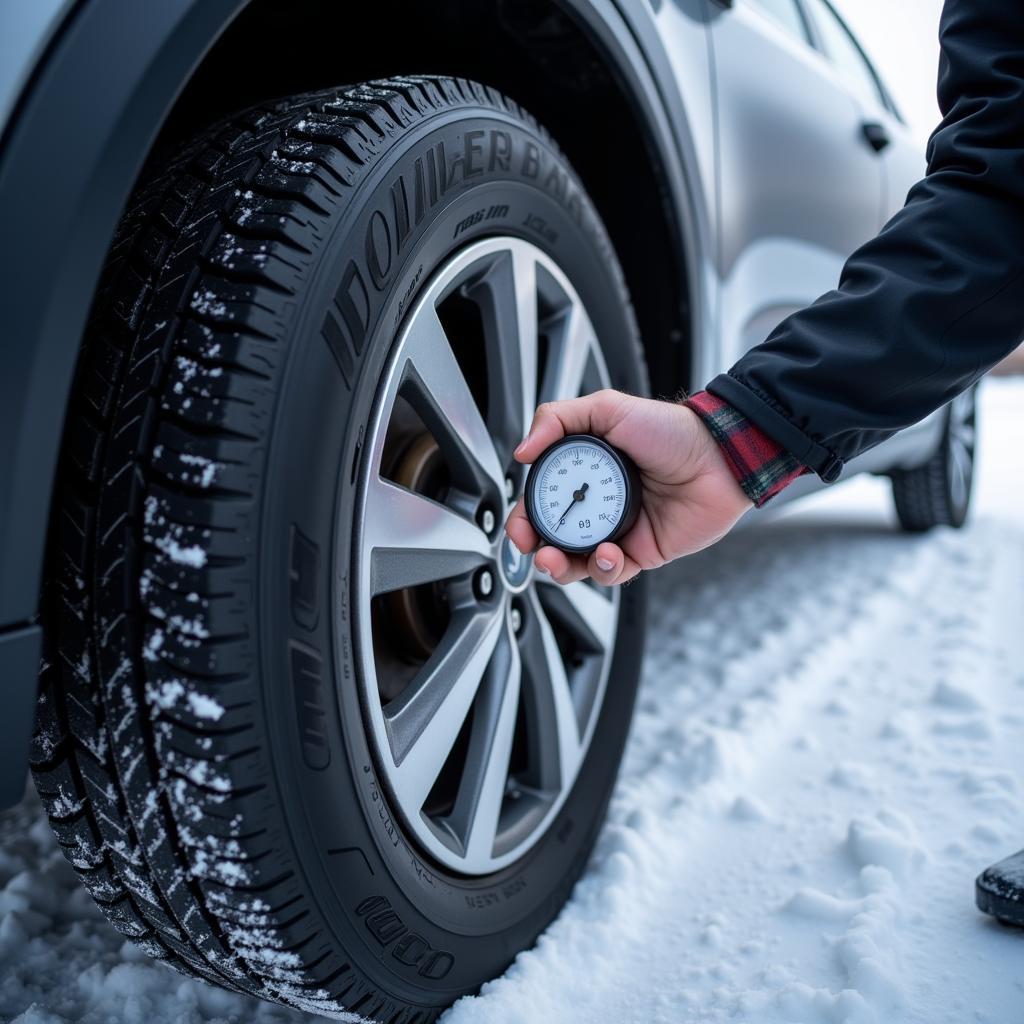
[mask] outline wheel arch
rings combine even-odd
[[[324,0],[295,0],[285,16],[271,0],[167,0],[153,7],[130,0],[81,0],[64,23],[20,101],[0,152],[0,221],[17,243],[0,256],[5,285],[0,304],[8,340],[0,350],[0,477],[6,482],[0,505],[0,678],[10,710],[0,725],[0,807],[21,797],[35,702],[35,668],[41,635],[37,617],[53,482],[76,360],[99,275],[121,212],[147,158],[220,111],[198,103],[214,81],[224,111],[285,92],[403,72],[433,71],[478,77],[513,96],[550,128],[573,162],[601,211],[625,269],[658,392],[665,395],[689,384],[696,296],[693,240],[679,146],[657,82],[632,31],[612,0],[531,0],[526,4],[453,0],[430,6],[429,33],[420,30],[413,13],[428,6],[410,2],[404,34],[393,10],[367,4],[358,17],[386,32],[387,45],[359,46],[341,63],[330,45],[309,46],[311,37],[330,41],[329,12],[342,10]],[[305,17],[318,29],[293,45],[289,59],[263,65],[255,56],[284,37],[267,32],[275,17]],[[342,38],[360,37],[351,11],[336,13]],[[423,50],[425,38],[432,51],[426,67],[396,66]],[[609,160],[609,124],[628,166]],[[487,41],[504,44],[497,58]],[[103,54],[102,75],[96,70],[96,54]]]

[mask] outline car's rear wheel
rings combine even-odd
[[[973,481],[976,437],[976,385],[953,399],[943,412],[943,434],[939,446],[931,458],[921,466],[892,474],[893,497],[900,525],[909,532],[923,532],[941,524],[959,529],[965,523],[969,508]]]
[[[644,626],[644,589],[543,585],[503,538],[502,523],[523,476],[511,455],[538,401],[609,387],[644,391],[643,359],[621,276],[600,221],[564,159],[530,117],[493,91],[461,80],[409,78],[299,98],[230,118],[161,167],[127,212],[98,295],[69,420],[51,554],[47,641],[34,774],[63,848],[112,923],[168,963],[217,983],[325,1014],[350,1010],[377,1021],[424,1021],[498,972],[549,923],[587,860],[617,771],[637,684]]]

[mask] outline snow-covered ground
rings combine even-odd
[[[1024,384],[992,381],[984,391],[980,479],[974,520],[966,530],[906,538],[893,530],[886,483],[860,480],[784,511],[705,553],[656,574],[653,630],[642,693],[624,770],[593,860],[571,901],[534,950],[522,954],[505,975],[450,1010],[442,1024],[682,1024],[689,1021],[800,1022],[1007,1022],[1024,1020],[1024,935],[987,921],[973,909],[973,878],[988,863],[1024,844],[1024,524],[1019,513]],[[26,1024],[207,1021],[296,1022],[313,1019],[210,989],[145,961],[104,924],[58,852],[34,798],[0,818],[0,1018]]]

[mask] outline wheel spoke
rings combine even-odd
[[[612,599],[588,584],[582,581],[563,586],[556,583],[549,577],[538,576],[538,582],[543,586],[542,601],[581,640],[589,641],[588,645],[596,652],[609,650],[614,640],[617,622],[617,606]]]
[[[500,495],[504,490],[504,475],[490,434],[434,308],[429,305],[420,310],[410,326],[405,352],[407,357],[405,393],[449,460],[455,481],[468,491],[491,490]]]
[[[390,776],[398,798],[406,808],[421,808],[454,745],[476,693],[501,631],[502,619],[493,608],[486,612],[457,613],[440,645],[404,693],[384,709],[395,769]]]
[[[367,490],[365,524],[365,543],[371,558],[371,595],[449,578],[471,570],[489,557],[491,545],[483,531],[474,523],[435,501],[381,478],[372,479]]]
[[[501,459],[507,463],[513,450],[529,428],[537,403],[538,339],[536,261],[530,253],[517,249],[503,254],[469,290],[468,295],[478,304],[483,318],[488,370],[488,426]]]
[[[549,363],[545,373],[541,396],[541,402],[579,397],[589,357],[596,339],[588,318],[581,305],[575,304],[565,313],[562,328],[552,339],[554,343],[548,357]]]
[[[485,862],[492,856],[502,804],[505,795],[520,692],[521,662],[518,646],[510,629],[506,627],[495,649],[481,685],[474,711],[473,727],[466,759],[466,769],[448,825],[461,841],[468,862]]]
[[[524,690],[528,727],[542,787],[555,790],[567,784],[574,774],[581,754],[581,741],[579,725],[562,656],[546,613],[535,591],[528,592],[528,619],[521,638],[521,649],[524,668],[529,677],[528,689]]]

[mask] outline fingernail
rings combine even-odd
[[[598,566],[602,571],[608,572],[614,568],[614,561],[599,557],[595,560]]]
[[[542,565],[535,563],[536,568],[539,572],[550,575],[550,570],[546,567]]]

